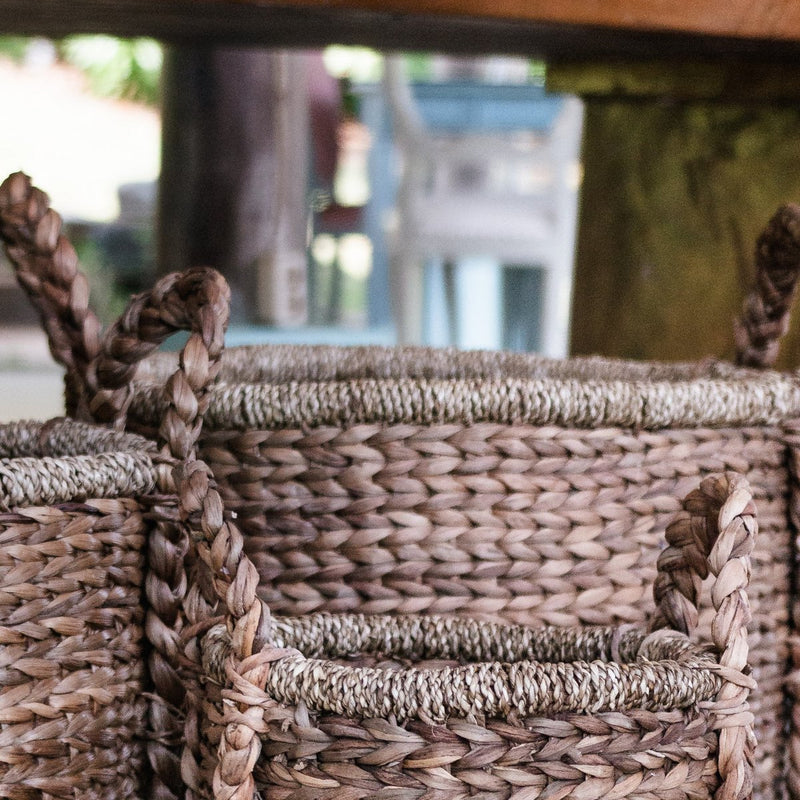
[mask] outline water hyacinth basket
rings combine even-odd
[[[198,453],[209,465],[226,507],[236,513],[245,552],[259,574],[258,596],[276,616],[326,613],[458,615],[486,623],[560,627],[642,625],[656,612],[651,593],[664,532],[682,497],[706,475],[733,470],[752,484],[762,532],[752,556],[750,665],[760,690],[750,698],[760,750],[754,793],[760,799],[799,794],[800,747],[795,742],[793,691],[794,521],[798,507],[796,467],[800,380],[768,369],[783,331],[800,261],[800,210],[789,205],[771,221],[756,246],[757,287],[736,327],[740,366],[710,360],[693,364],[654,364],[581,357],[557,362],[531,355],[409,348],[254,346],[226,350],[210,389]],[[43,319],[55,358],[67,367],[67,410],[79,418],[119,423],[120,402],[107,402],[110,394],[124,399],[129,429],[155,437],[169,405],[163,387],[176,358],[141,347],[133,331],[114,353],[129,366],[142,357],[138,372],[98,368],[100,327],[88,308],[85,278],[63,264],[59,217],[24,176],[15,175],[0,190],[0,211],[7,251]],[[712,603],[701,599],[697,631],[711,640]],[[175,593],[178,572],[171,561],[158,569]]]

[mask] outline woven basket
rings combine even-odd
[[[760,746],[755,795],[761,799],[799,796],[800,743],[788,699],[793,628],[795,526],[800,506],[796,474],[799,444],[800,382],[797,378],[724,365],[641,365],[586,358],[550,363],[534,358],[412,350],[339,351],[325,348],[238,348],[223,355],[220,383],[213,387],[199,454],[211,464],[227,506],[237,512],[246,551],[260,573],[259,596],[276,613],[459,614],[489,622],[555,626],[642,624],[653,611],[651,593],[662,534],[681,497],[702,477],[731,468],[750,478],[762,516],[762,532],[753,557],[751,663],[760,691],[751,699]],[[132,401],[133,428],[147,434],[161,414],[158,380],[143,372]],[[349,378],[346,370],[368,372],[382,361],[401,374],[407,358],[408,377]],[[306,380],[303,373],[318,366],[340,372],[340,380]],[[703,602],[699,630],[710,637],[712,609]],[[148,364],[154,377],[170,360]],[[250,381],[263,365],[260,381]]]
[[[183,558],[193,526],[190,509],[181,524],[176,490],[191,498],[193,486],[185,460],[191,455],[221,350],[228,301],[227,284],[212,270],[197,270],[163,279],[152,293],[130,309],[124,320],[137,322],[137,348],[151,349],[177,329],[194,328],[182,354],[181,366],[167,382],[164,391],[171,400],[160,429],[161,450],[144,438],[70,421],[0,425],[0,645],[0,796],[17,800],[165,798],[183,792],[178,752],[183,739],[185,682],[177,675],[184,666],[178,647],[184,610]],[[108,353],[101,352],[97,368],[127,378],[124,364],[113,356],[114,344],[126,335],[122,322],[109,331]],[[143,631],[158,647],[149,652],[149,672]],[[159,567],[164,564],[178,565],[166,575]],[[124,402],[116,409],[124,420]]]
[[[0,701],[0,797],[27,800],[51,798],[141,798],[144,788],[147,717],[142,595],[145,543],[150,524],[137,497],[150,493],[156,484],[155,447],[142,438],[68,421],[0,425]]]
[[[752,702],[760,744],[755,794],[762,799],[785,796],[787,783],[799,791],[800,743],[792,744],[786,698],[790,653],[795,517],[799,508],[795,481],[800,383],[795,377],[712,362],[686,365],[638,364],[591,358],[554,362],[527,355],[385,348],[275,347],[234,348],[223,355],[219,382],[210,389],[199,454],[210,463],[228,507],[237,512],[247,552],[260,573],[259,595],[274,612],[296,615],[317,612],[464,614],[483,621],[564,626],[642,624],[654,610],[650,597],[662,535],[679,497],[705,475],[734,468],[751,479],[762,516],[762,531],[753,559],[751,663],[761,690]],[[97,366],[100,327],[88,310],[85,280],[63,265],[60,221],[44,195],[17,174],[0,187],[0,227],[19,278],[39,308],[56,359],[66,366],[69,412],[83,418],[114,419],[124,396],[132,429],[153,435],[164,417],[163,380],[175,366],[170,356],[152,357],[141,367],[131,390],[115,375],[108,404],[106,375]],[[757,247],[759,291],[748,304],[737,334],[743,363],[765,365],[773,358],[800,262],[797,209],[790,207],[776,215]],[[183,576],[176,548],[159,560],[162,575]],[[698,629],[709,639],[712,610],[704,603]],[[133,332],[119,352],[138,352]]]
[[[185,759],[192,797],[342,800],[373,798],[647,798],[740,800],[752,796],[754,755],[753,716],[746,701],[754,684],[748,668],[747,622],[751,618],[746,592],[756,528],[755,508],[747,481],[736,473],[705,479],[666,534],[669,547],[660,555],[654,591],[658,609],[649,637],[641,627],[534,628],[472,621],[457,617],[317,614],[273,619],[256,593],[260,577],[243,550],[241,537],[233,525],[206,523],[197,546],[196,586],[213,587],[226,619],[201,638],[196,725],[188,726]],[[713,574],[713,643],[693,643],[686,635],[695,625],[702,577]],[[216,491],[196,480],[196,496],[213,508]]]
[[[0,798],[167,798],[184,792],[179,754],[184,735],[185,682],[179,673],[193,660],[180,654],[180,640],[187,584],[183,565],[194,523],[188,510],[182,523],[177,491],[191,498],[192,483],[185,461],[191,456],[208,402],[207,388],[216,377],[228,313],[229,287],[214,270],[198,269],[164,277],[147,296],[137,298],[120,321],[103,336],[92,314],[80,314],[89,294],[74,251],[62,234],[58,215],[46,214],[47,200],[40,192],[18,194],[19,184],[8,180],[0,188],[0,236],[7,241],[19,233],[49,254],[64,282],[39,281],[35,270],[19,273],[45,319],[68,307],[66,329],[50,323],[47,330],[55,350],[67,340],[61,355],[73,372],[91,351],[92,367],[106,388],[92,394],[99,412],[123,425],[131,395],[130,380],[138,362],[177,330],[191,330],[177,369],[162,381],[166,406],[156,433],[160,449],[147,440],[76,423],[46,425],[41,433],[29,425],[11,426],[0,440],[0,489],[0,508],[15,506],[0,518],[5,544],[0,562],[3,585],[0,628],[7,674],[0,670],[1,697]],[[146,682],[142,646],[143,627],[149,640]],[[120,454],[108,452],[119,443],[128,443]],[[146,464],[144,477],[132,469]],[[49,504],[47,508],[26,507],[38,502]],[[33,699],[20,687],[27,681]],[[9,247],[12,260],[23,254]],[[69,553],[88,550],[76,560]],[[145,537],[147,569],[143,580]],[[29,228],[31,214],[40,223]]]

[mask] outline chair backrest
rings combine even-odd
[[[455,97],[442,98],[435,107],[430,96],[419,99],[407,78],[401,57],[389,56],[385,65],[385,86],[402,167],[397,203],[401,226],[407,228],[402,240],[424,235],[433,243],[450,232],[468,226],[471,230],[464,243],[481,238],[497,241],[498,256],[503,258],[502,243],[511,239],[574,238],[577,176],[583,105],[575,98],[549,95],[537,87],[456,87]],[[532,255],[541,254],[542,247],[532,245]],[[471,224],[473,216],[483,220],[478,227]]]
[[[568,345],[583,105],[577,98],[553,95],[536,86],[497,86],[476,84],[410,85],[401,56],[386,58],[384,84],[401,166],[389,266],[399,341],[422,343],[424,323],[419,308],[429,307],[421,288],[423,263],[430,259],[450,264],[477,257],[505,266],[531,266],[546,270],[541,292],[540,352],[553,356],[566,356]],[[433,316],[449,318],[452,332],[461,327],[475,331],[475,319],[468,322],[455,309],[452,291],[443,310],[438,308]],[[501,346],[494,333],[484,346]]]

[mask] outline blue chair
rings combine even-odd
[[[415,85],[408,83],[400,56],[386,58],[384,81],[400,164],[400,176],[389,240],[389,276],[399,343],[452,344],[463,347],[534,349],[551,356],[567,355],[579,173],[579,156],[582,126],[582,104],[577,98],[549,95],[540,86],[495,86],[483,84]],[[518,314],[530,317],[537,330],[515,342],[504,324],[503,273],[513,266],[516,274],[536,269],[539,280],[520,283],[531,288],[531,297],[510,292]]]

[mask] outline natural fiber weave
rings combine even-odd
[[[60,217],[48,209],[48,199],[20,174],[0,185],[0,231],[13,261],[21,257],[28,265],[17,273],[34,298],[57,358],[68,359],[76,379],[67,381],[87,415],[90,409],[101,418],[114,418],[121,428],[131,393],[130,380],[136,363],[177,330],[192,330],[176,371],[162,381],[165,395],[171,398],[156,433],[161,451],[141,438],[82,425],[51,423],[33,433],[24,426],[12,426],[0,441],[0,508],[3,486],[8,487],[7,505],[21,497],[58,500],[52,493],[67,485],[79,502],[53,507],[83,518],[106,513],[114,527],[103,531],[103,540],[137,547],[138,569],[131,620],[112,613],[117,591],[105,589],[101,570],[83,572],[62,544],[74,530],[78,548],[93,544],[76,524],[52,529],[59,542],[44,542],[45,552],[54,556],[51,567],[41,572],[53,585],[71,593],[49,606],[56,615],[41,624],[58,632],[69,607],[86,614],[93,624],[119,625],[119,640],[136,642],[135,657],[111,639],[99,655],[91,646],[92,672],[78,683],[39,684],[34,666],[33,683],[55,693],[26,707],[26,714],[50,719],[66,714],[74,728],[45,723],[39,728],[58,741],[30,751],[39,757],[24,776],[15,767],[4,776],[3,763],[16,765],[15,757],[0,760],[0,795],[17,798],[82,797],[170,797],[182,791],[179,745],[183,734],[184,681],[178,675],[183,666],[178,644],[186,583],[183,560],[189,538],[179,519],[176,490],[186,479],[181,464],[192,452],[207,403],[207,387],[215,377],[227,319],[229,292],[224,280],[213,270],[201,269],[165,276],[147,296],[137,297],[124,317],[102,337],[96,318],[88,310],[88,289],[73,250],[62,234]],[[136,723],[138,734],[135,751],[117,728],[128,723],[123,707],[103,711],[115,689],[93,689],[94,675],[101,686],[116,657],[126,657],[137,678]],[[132,538],[123,518],[107,500],[91,500],[92,492],[111,487],[134,494],[157,491],[138,498],[145,510],[131,500],[126,501],[147,524],[147,580],[143,580],[143,537]],[[23,604],[26,589],[21,596],[11,598],[26,608],[16,613],[26,633],[42,640],[36,658],[51,659],[68,671],[76,660],[70,647],[83,644],[79,636],[68,647],[54,646],[25,616],[36,612],[39,603]],[[91,708],[80,718],[71,715],[70,700],[60,712],[48,711],[48,703],[60,709],[59,693],[74,692]],[[120,555],[104,565],[111,583],[126,576],[127,561]],[[151,642],[147,685],[143,683],[145,654],[141,645],[142,625]],[[71,735],[84,725],[91,728],[94,752]],[[76,433],[92,457],[73,454]],[[24,734],[23,727],[9,730],[11,741]],[[121,445],[133,441],[146,453]],[[29,575],[11,570],[15,578]],[[82,583],[72,592],[75,578]],[[20,699],[11,691],[9,701]],[[144,687],[156,693],[141,694]]]
[[[0,426],[0,716],[0,797],[30,800],[34,798],[141,798],[146,784],[145,732],[146,716],[142,587],[147,524],[141,505],[133,498],[151,491],[155,485],[154,446],[139,437],[102,430],[74,422],[56,421],[49,423],[18,423]]]
[[[245,535],[244,546],[261,573],[260,596],[278,612],[458,613],[493,621],[554,625],[640,623],[653,610],[648,598],[661,536],[678,497],[708,473],[732,469],[747,475],[755,488],[765,531],[754,556],[752,661],[761,689],[754,706],[761,747],[756,793],[759,798],[782,797],[789,748],[785,688],[789,652],[793,541],[789,518],[797,511],[794,466],[800,386],[795,378],[712,362],[676,366],[581,359],[553,362],[526,355],[382,348],[258,348],[238,348],[224,355],[218,383],[210,389],[199,454],[210,463],[228,507],[236,511]],[[6,183],[7,212],[0,197],[0,229],[20,278],[41,311],[55,357],[68,367],[70,412],[110,421],[130,399],[129,426],[152,436],[164,420],[163,379],[175,365],[166,357],[153,357],[143,365],[131,394],[117,373],[110,384],[97,367],[96,325],[61,241],[51,234],[53,211],[29,183],[18,176]],[[770,350],[764,342],[782,330],[785,305],[794,285],[780,276],[791,266],[797,208],[783,210],[758,248],[758,263],[776,273],[761,280],[772,298],[747,307],[737,335],[753,342],[753,354]],[[178,538],[152,562],[163,583],[158,651],[171,660],[184,547]],[[144,352],[133,333],[117,344],[115,355],[130,364]],[[163,683],[164,696],[183,696],[175,669]],[[113,403],[95,400],[100,386],[112,386]],[[212,610],[193,597],[195,621]],[[701,613],[700,630],[708,635],[709,605]],[[742,363],[764,364],[764,358],[742,356]]]
[[[501,718],[575,712],[685,709],[697,703],[712,700],[721,687],[710,658],[691,646],[687,638],[661,638],[642,646],[646,636],[639,630],[625,631],[616,628],[534,629],[440,617],[338,616],[319,614],[275,622],[275,647],[298,649],[298,655],[284,657],[270,668],[266,692],[282,704],[304,703],[311,709],[355,717],[393,718],[403,722],[418,718],[442,724],[452,717],[484,716]],[[380,654],[414,663],[441,658],[455,663],[435,668],[398,670],[389,674],[381,667],[334,664],[329,659],[351,657],[355,654]],[[231,656],[229,643],[216,630],[207,641],[207,663],[222,665]],[[222,684],[226,676],[221,669],[208,674]],[[620,651],[629,657],[620,661]]]
[[[369,370],[368,360],[385,361],[387,350],[356,350],[348,367],[346,349],[264,347],[262,356],[284,364],[285,384],[239,383],[239,366],[253,370],[254,352],[238,348],[222,355],[221,382],[213,387],[200,452],[211,465],[227,505],[237,511],[247,552],[263,578],[258,593],[276,614],[333,612],[461,614],[486,620],[555,625],[641,623],[653,609],[649,597],[661,535],[682,494],[706,474],[732,469],[750,477],[762,515],[752,586],[751,664],[760,689],[751,701],[760,745],[756,797],[783,797],[788,786],[778,778],[788,767],[786,684],[791,630],[793,535],[789,519],[799,511],[794,462],[800,440],[794,419],[800,410],[800,384],[795,377],[732,370],[728,365],[708,364],[709,379],[698,377],[700,366],[631,365],[594,359],[553,362],[527,357],[539,375],[515,394],[548,412],[524,422],[514,418],[520,408],[498,401],[488,418],[475,414],[471,423],[452,414],[453,398],[472,411],[503,393],[511,381],[442,380],[431,390],[432,379],[294,382],[288,361],[300,355],[298,371],[320,359],[331,372]],[[155,390],[140,382],[132,402],[138,426],[146,431],[159,414]],[[417,349],[407,362],[428,375],[436,375],[426,356],[438,362],[441,352]],[[709,635],[710,606],[705,603],[699,630]],[[575,370],[584,380],[546,376],[548,366],[557,376]],[[431,412],[417,413],[419,397],[429,398]],[[463,375],[468,355],[456,365]],[[479,353],[475,368],[489,357]],[[364,396],[380,398],[367,406]]]
[[[379,617],[318,615],[272,621],[256,594],[257,573],[241,550],[241,539],[233,525],[207,525],[198,546],[198,585],[212,587],[227,609],[227,624],[210,629],[202,644],[206,699],[200,721],[201,758],[192,772],[192,796],[208,796],[212,754],[201,742],[219,743],[220,760],[212,777],[215,798],[290,797],[313,798],[578,797],[748,798],[752,793],[754,741],[747,699],[754,683],[747,673],[747,586],[755,528],[754,507],[746,481],[733,473],[704,482],[666,534],[670,547],[661,555],[655,590],[659,611],[654,625],[670,625],[646,638],[640,629],[527,629],[439,617]],[[694,626],[701,576],[714,574],[714,651],[693,644],[683,635]],[[357,657],[364,653],[414,661],[427,658],[456,659],[458,664],[424,668],[358,666]],[[215,503],[213,487],[198,483],[196,497],[204,496],[206,507]],[[345,664],[329,660],[347,655]]]
[[[106,386],[92,397],[91,406],[100,416],[111,415],[122,425],[131,394],[130,379],[138,361],[178,329],[191,332],[181,354],[179,369],[166,380],[163,393],[171,399],[160,422],[158,437],[162,443],[161,456],[170,467],[161,473],[159,489],[172,492],[165,497],[154,499],[152,514],[157,523],[150,536],[146,586],[146,631],[151,646],[149,669],[155,696],[149,707],[151,740],[148,744],[148,758],[154,774],[148,797],[156,799],[183,794],[183,768],[179,760],[187,706],[192,708],[199,699],[186,691],[193,684],[182,676],[183,671],[197,662],[182,651],[187,619],[185,604],[192,604],[184,559],[189,548],[188,527],[180,524],[181,510],[176,508],[174,491],[179,491],[184,509],[193,510],[194,487],[192,483],[193,451],[208,401],[208,387],[215,378],[228,318],[229,290],[223,278],[211,269],[196,269],[163,277],[150,292],[135,297],[123,317],[107,332],[93,368]],[[198,536],[202,526],[222,518],[222,507],[208,508],[203,520],[187,526]],[[200,631],[209,625],[206,621],[200,621]]]

